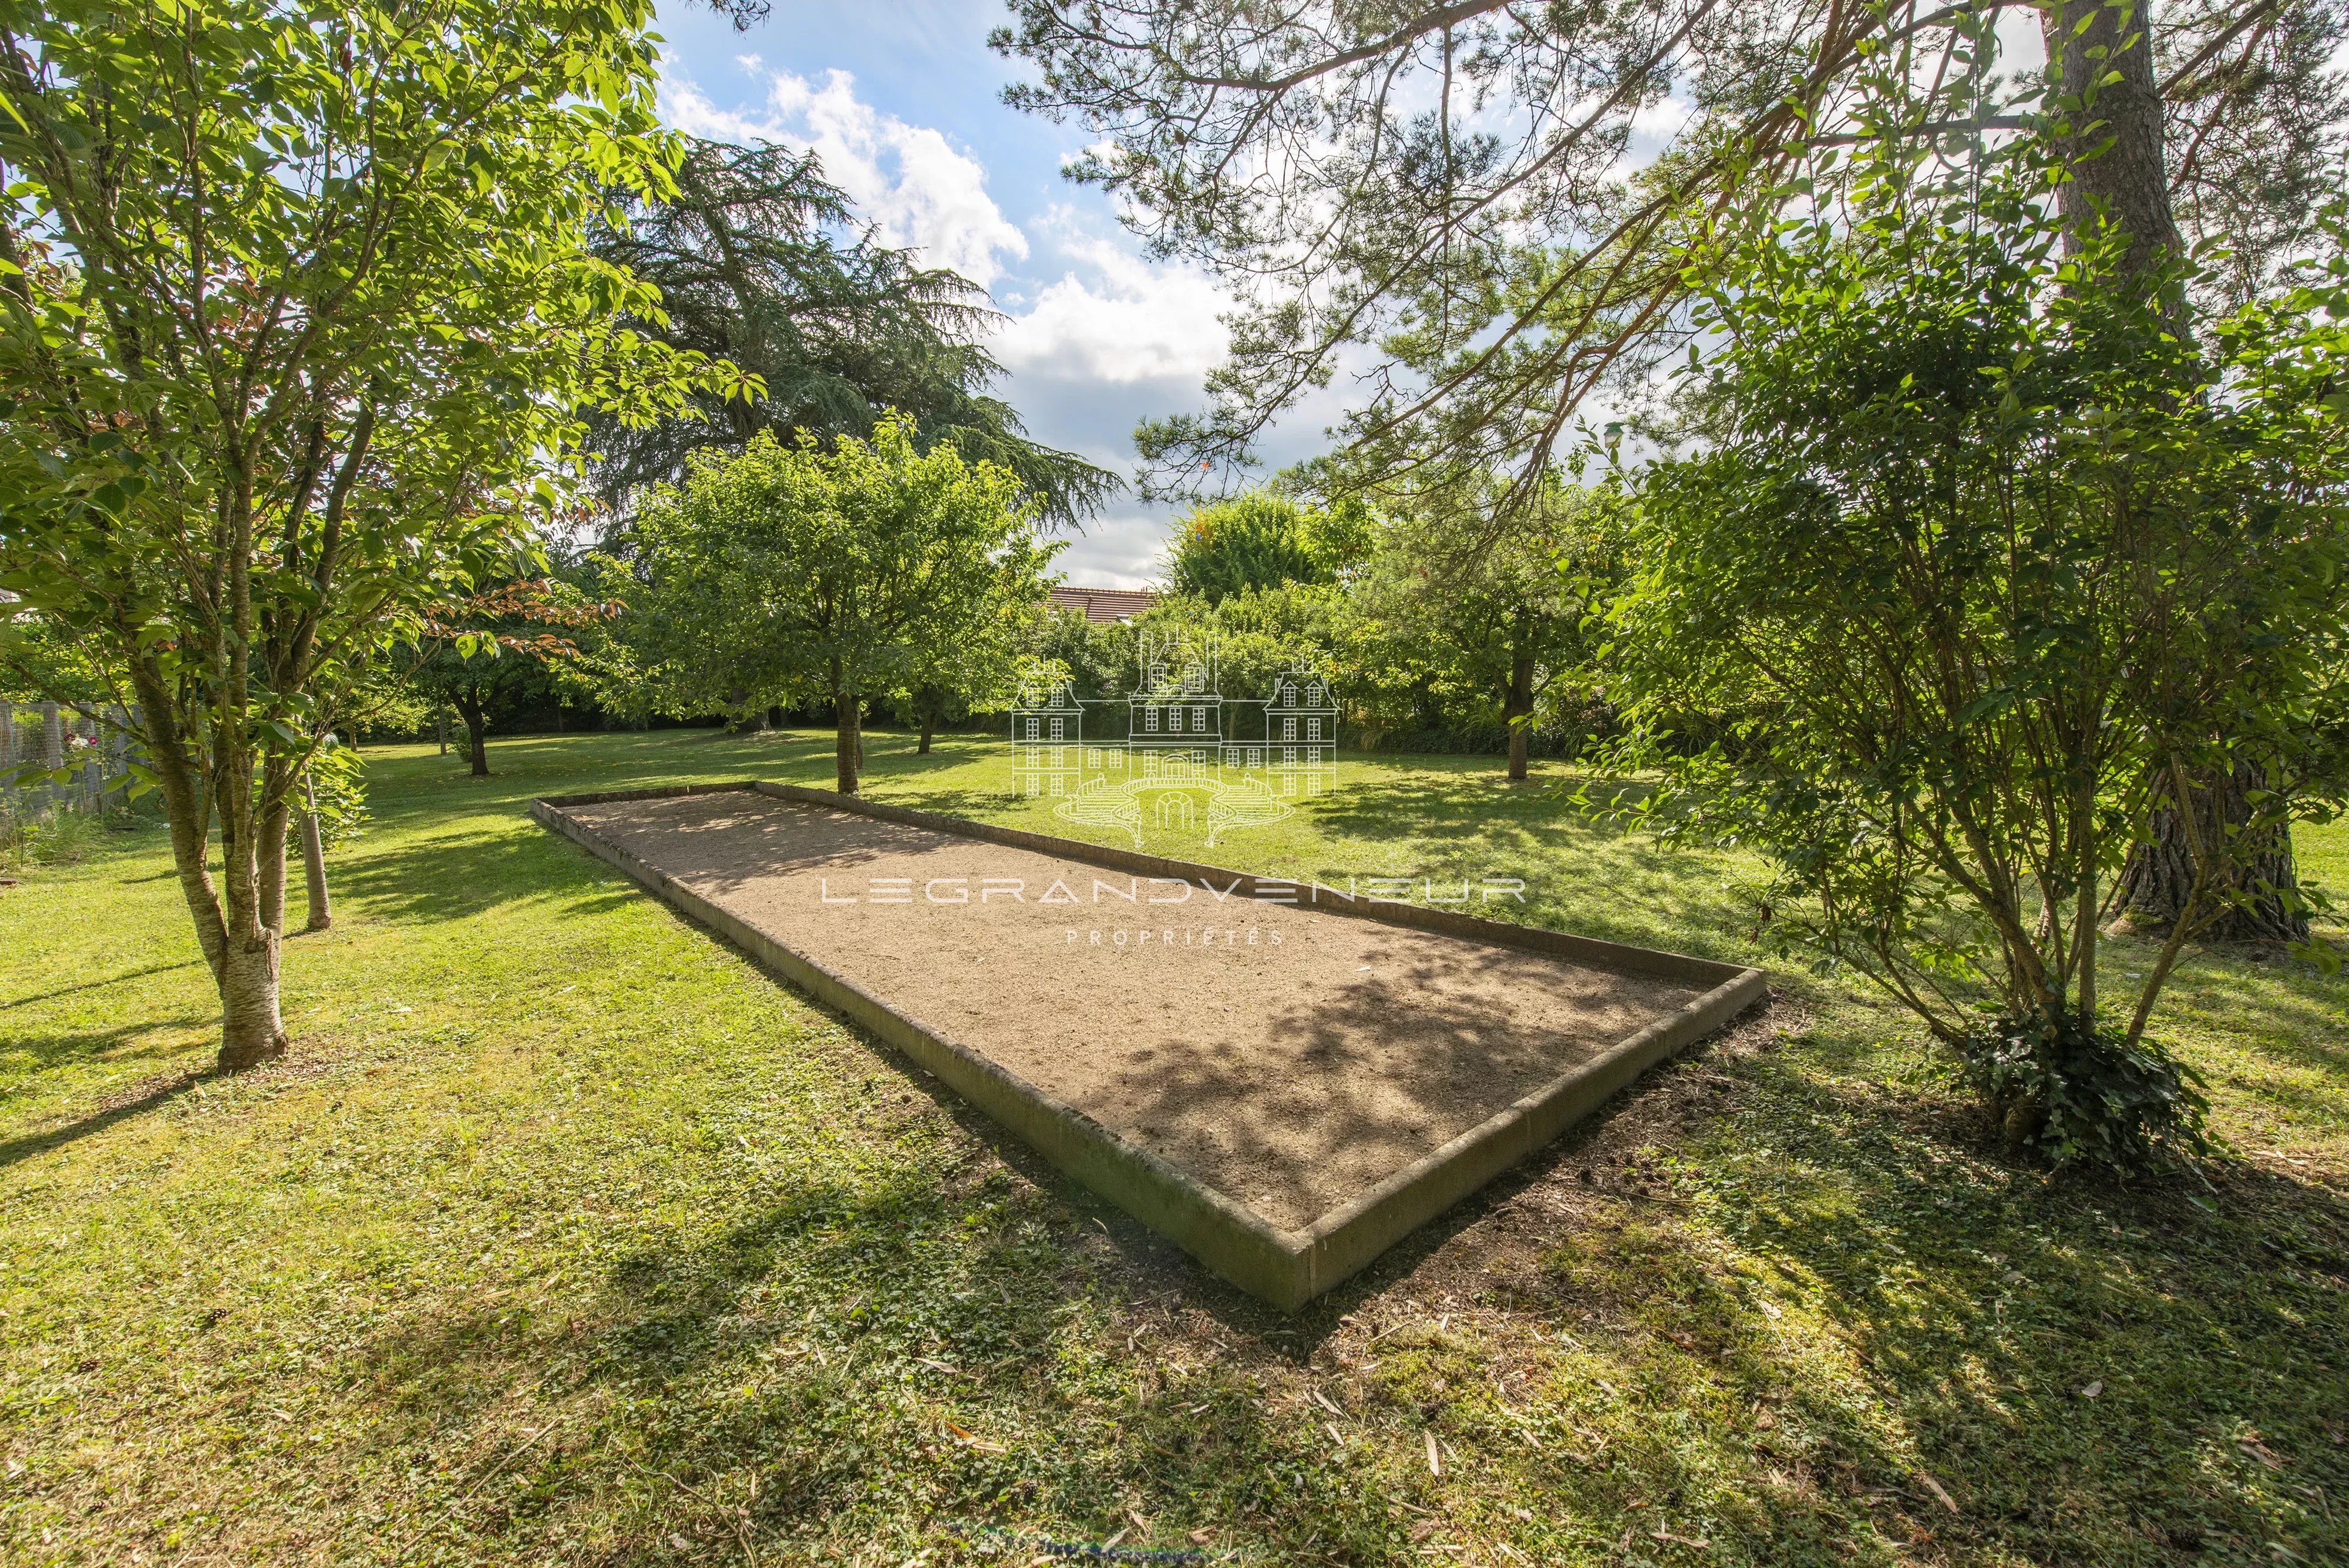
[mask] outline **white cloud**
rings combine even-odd
[[[1194,267],[1145,261],[1132,241],[1071,205],[1054,205],[1020,228],[1009,222],[988,193],[983,164],[936,129],[915,125],[858,99],[854,78],[839,69],[804,78],[745,57],[738,62],[766,86],[766,99],[753,109],[723,109],[681,75],[663,83],[663,104],[669,122],[693,134],[736,141],[761,140],[816,151],[829,178],[848,192],[861,219],[876,224],[885,243],[922,247],[926,264],[947,266],[990,287],[1006,317],[988,346],[1008,372],[996,389],[1020,410],[1032,436],[1122,473],[1133,462],[1129,435],[1137,419],[1197,406],[1204,377],[1226,354],[1228,334],[1218,317],[1231,303],[1206,274]],[[1072,538],[1057,565],[1073,582],[1143,587],[1159,577],[1171,509],[1142,504],[1129,493]]]
[[[926,265],[947,267],[983,285],[991,285],[1004,270],[999,256],[1026,257],[1028,240],[1003,214],[985,191],[986,169],[936,129],[911,124],[858,99],[851,74],[834,68],[818,81],[786,71],[772,72],[763,117],[720,109],[690,81],[678,78],[664,83],[663,99],[671,123],[693,134],[732,140],[762,140],[816,151],[827,177],[848,193],[861,220],[874,223],[887,244],[919,248]]]
[[[1150,265],[1113,241],[1071,236],[1061,243],[1061,253],[1081,265],[1035,292],[1028,309],[1013,317],[991,348],[1008,369],[1019,375],[1039,375],[1127,386],[1146,382],[1185,382],[1193,389],[1226,351],[1227,333],[1218,317],[1230,303],[1209,277],[1195,269],[1171,264]],[[1057,227],[1063,220],[1057,214],[1047,221]]]
[[[1164,514],[1129,511],[1088,520],[1083,534],[1071,539],[1068,548],[1055,559],[1054,566],[1069,582],[1077,586],[1143,588],[1157,586],[1163,576],[1169,524]]]

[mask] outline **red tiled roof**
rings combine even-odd
[[[1089,622],[1116,622],[1132,618],[1154,606],[1162,596],[1154,591],[1064,586],[1050,589],[1050,601],[1056,607],[1080,610]]]

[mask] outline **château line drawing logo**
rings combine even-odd
[[[1139,640],[1137,680],[1128,696],[1080,701],[1066,682],[1022,687],[1011,716],[1013,794],[1055,801],[1054,815],[1071,822],[1122,828],[1140,848],[1146,820],[1161,829],[1195,830],[1199,794],[1205,794],[1208,846],[1231,829],[1271,825],[1292,815],[1297,802],[1323,795],[1334,788],[1337,710],[1327,677],[1303,660],[1277,675],[1263,698],[1226,698],[1220,692],[1214,639],[1143,632]]]

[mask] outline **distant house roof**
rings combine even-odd
[[[1154,605],[1162,596],[1154,591],[1064,586],[1050,589],[1050,601],[1055,607],[1080,610],[1090,623],[1118,622],[1132,619]]]

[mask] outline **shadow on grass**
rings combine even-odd
[[[191,959],[176,963],[155,965],[124,973],[0,1002],[0,1012],[60,997],[105,988],[153,975],[202,966],[202,959]]]
[[[1687,1509],[1688,1531],[1768,1563],[1806,1563],[1848,1557],[1869,1538],[1996,1561],[2168,1563],[2185,1560],[2343,1561],[2349,1548],[2333,1500],[2349,1485],[2349,1380],[2336,1352],[2349,1338],[2349,1206],[2325,1188],[2233,1167],[2211,1194],[2183,1176],[2126,1187],[2003,1164],[1971,1138],[1989,1125],[1968,1106],[1825,1083],[1770,1059],[1735,1064],[1736,1091],[1694,1140],[1680,1147],[1632,1102],[1672,1099],[1671,1076],[1650,1080],[1400,1245],[1268,1336],[1306,1363],[1345,1320],[1395,1293],[1427,1300],[1452,1285],[1525,1324],[1482,1326],[1483,1345],[1567,1344],[1578,1354],[1548,1390],[1568,1407],[1606,1383],[1612,1408],[1575,1416],[1573,1448],[1605,1438],[1607,1464],[1532,1449],[1516,1436],[1523,1417],[1471,1393],[1494,1375],[1474,1342],[1433,1332],[1391,1339],[1381,1354],[1394,1399],[1424,1409],[1457,1446],[1574,1518],[1622,1521],[1642,1508]],[[1513,1271],[1511,1240],[1526,1241],[1533,1268]],[[1688,1075],[1728,1086],[1700,1061]]]
[[[0,1141],[0,1168],[5,1168],[103,1131],[116,1125],[160,1107],[217,1075],[213,1068],[193,1069],[160,1081],[132,1094],[130,1097],[116,1099],[70,1123],[46,1132]],[[134,1033],[165,1024],[135,1026]]]
[[[2348,1340],[2349,1215],[2323,1188],[2239,1172],[2211,1202],[2181,1178],[2124,1187],[2002,1166],[1947,1136],[1967,1115],[1874,1089],[1831,1085],[1765,1065],[1754,1114],[1767,1130],[1695,1150],[1681,1183],[1693,1205],[1688,1219],[1627,1225],[1551,1260],[1557,1303],[1599,1301],[1642,1329],[1630,1371],[1653,1387],[1716,1386],[1733,1409],[1775,1409],[1775,1428],[1723,1434],[1815,1489],[1851,1498],[1898,1494],[1944,1547],[1967,1542],[2042,1562],[2167,1560],[2207,1546],[2264,1554],[2278,1541],[2306,1561],[2335,1561],[2349,1542],[2319,1503],[2349,1481],[2338,1424],[2349,1382],[2326,1349]],[[1804,1372],[1767,1295],[1686,1244],[1690,1229],[1713,1231],[1777,1277],[1868,1390],[1872,1410]],[[1951,1516],[1916,1476],[1909,1444],[1960,1505]],[[1654,1477],[1657,1488],[1696,1484],[1694,1472]]]
[[[1464,1278],[1485,1310],[1469,1338],[1435,1327],[1387,1339],[1365,1396],[1391,1435],[1429,1427],[1511,1496],[1543,1497],[1557,1543],[1667,1521],[1744,1561],[1794,1564],[1901,1553],[2064,1563],[2271,1559],[2271,1542],[2315,1563],[2349,1548],[2323,1505],[2349,1488],[2339,1422],[2349,1391],[2333,1349],[2348,1338],[2349,1213],[2322,1188],[2238,1171],[2210,1198],[2173,1181],[2125,1189],[2007,1166],[1967,1142],[1963,1107],[1816,1078],[1790,1061],[1751,1058],[1653,1077],[1290,1319],[1244,1298],[1061,1179],[1014,1139],[885,1051],[905,1078],[870,1080],[837,1112],[886,1137],[895,1085],[910,1079],[1029,1186],[951,1139],[872,1179],[761,1169],[748,1212],[700,1237],[640,1247],[612,1262],[569,1319],[519,1336],[512,1311],[483,1303],[372,1344],[374,1376],[442,1432],[483,1413],[432,1406],[440,1382],[487,1407],[502,1379],[450,1375],[467,1361],[553,1369],[626,1404],[625,1433],[584,1425],[525,1457],[512,1498],[459,1502],[462,1529],[514,1542],[609,1488],[612,1444],[643,1456],[650,1493],[615,1537],[615,1562],[660,1559],[672,1532],[694,1542],[923,1541],[902,1501],[919,1491],[924,1515],[1100,1541],[1133,1509],[1166,1526],[1214,1523],[1268,1550],[1328,1552],[1340,1562],[1404,1560],[1392,1478],[1350,1469],[1315,1432],[1269,1406],[1247,1360],[1199,1359],[1205,1344],[1233,1334],[1307,1369],[1350,1315]],[[1103,1407],[1097,1370],[1116,1358],[1123,1313],[1169,1301],[1196,1324],[1181,1375],[1140,1361],[1136,1385]],[[1519,1441],[1507,1404],[1485,1396],[1532,1345],[1573,1347],[1546,1391],[1567,1438],[1537,1449]],[[1531,1271],[1487,1273],[1474,1255],[1507,1212],[1597,1190],[1599,1203],[1530,1239]],[[1702,1094],[1710,1122],[1680,1146],[1659,1137],[1652,1105],[1682,1109]],[[1617,1187],[1612,1168],[1632,1159],[1646,1179]],[[1603,1436],[1605,1462],[1565,1451]]]
[[[808,1178],[779,1183],[750,1216],[688,1245],[647,1248],[620,1259],[552,1344],[518,1345],[505,1315],[486,1305],[370,1347],[377,1378],[408,1400],[461,1360],[491,1354],[577,1367],[575,1390],[608,1389],[629,1401],[628,1451],[647,1455],[644,1474],[660,1481],[633,1532],[622,1524],[615,1561],[667,1559],[677,1536],[749,1545],[826,1536],[838,1545],[924,1540],[923,1517],[1095,1542],[1130,1528],[1131,1508],[1165,1522],[1169,1544],[1202,1524],[1242,1518],[1278,1501],[1295,1511],[1287,1527],[1361,1552],[1396,1538],[1381,1493],[1318,1462],[1319,1444],[1275,1428],[1247,1377],[1232,1368],[1154,1382],[1105,1425],[1082,1366],[1102,1352],[1097,1275],[1105,1259],[1066,1210],[999,1177],[916,1169],[863,1187]],[[468,1532],[514,1537],[606,1484],[595,1458],[611,1435],[581,1430],[532,1455],[515,1502],[474,1502],[463,1521]],[[917,1490],[925,1504],[910,1520],[903,1499]],[[484,1389],[495,1379],[457,1378],[454,1386]]]
[[[155,1049],[124,1053],[124,1048],[145,1036],[180,1030],[217,1028],[220,1020],[217,1012],[169,1017],[148,1017],[98,1030],[64,1029],[54,1032],[19,1029],[7,1042],[9,1048],[32,1057],[31,1073],[18,1081],[32,1082],[31,1075],[102,1058],[122,1061],[170,1053]]]
[[[476,916],[513,902],[559,898],[564,915],[585,917],[621,907],[639,895],[635,884],[533,822],[519,828],[413,840],[395,851],[348,858],[335,868],[338,891],[373,914],[402,921],[436,922]]]

